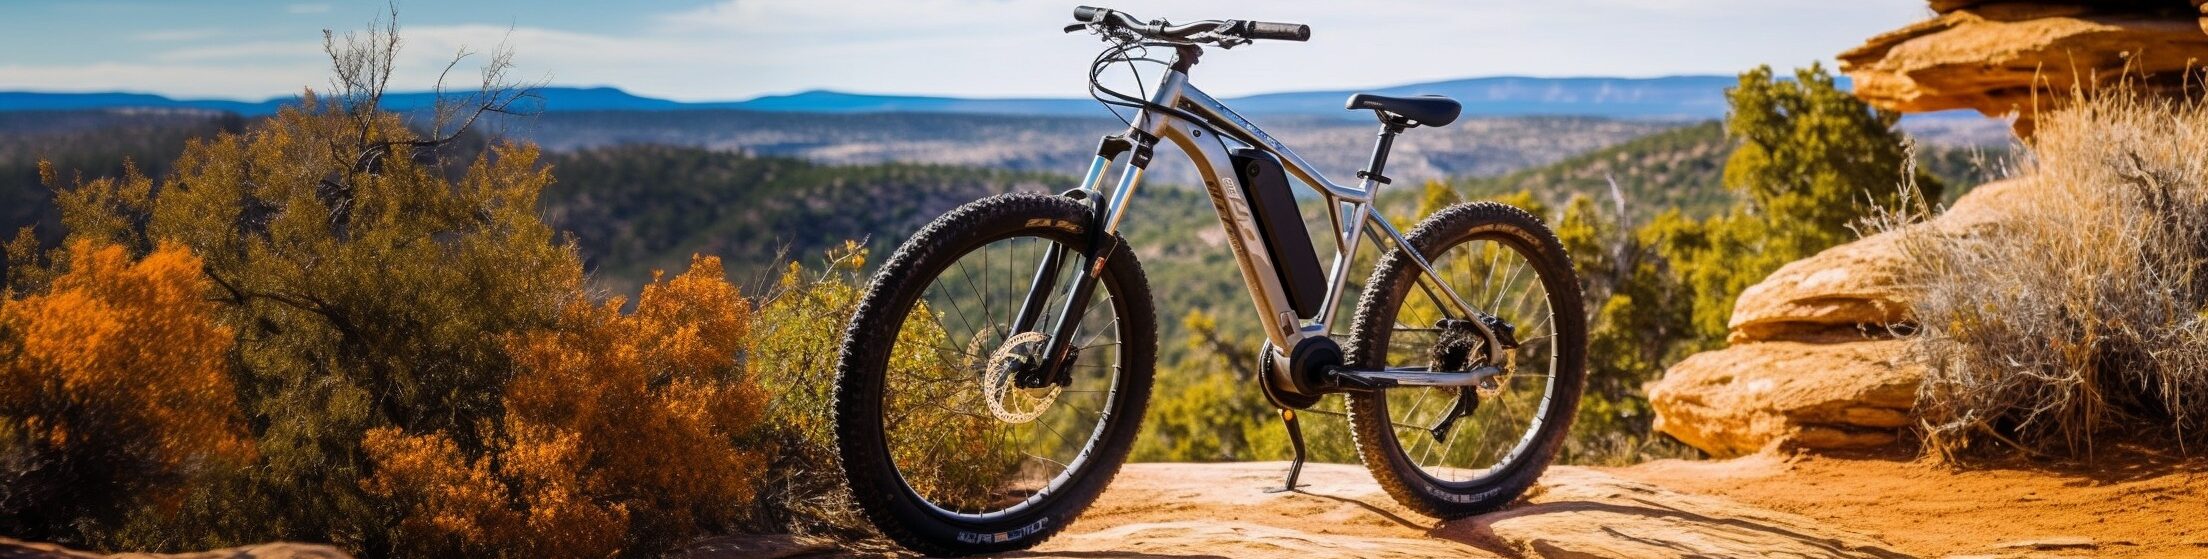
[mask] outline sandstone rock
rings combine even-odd
[[[1816,449],[1861,448],[1885,445],[1897,440],[1899,429],[1909,424],[1909,412],[1924,371],[1898,358],[1906,342],[1894,340],[1866,340],[1840,343],[1815,343],[1783,341],[1749,343],[1695,355],[1669,368],[1663,378],[1648,385],[1649,398],[1656,413],[1656,428],[1715,456],[1732,456],[1755,452],[1774,445]]]
[[[829,538],[766,534],[762,535],[729,535],[706,538],[686,544],[678,551],[669,555],[690,559],[786,559],[804,557],[821,557],[838,551],[837,542]]]
[[[1890,326],[1906,325],[1912,318],[1900,275],[1910,264],[1902,250],[1905,237],[1927,229],[1948,240],[1995,233],[2030,191],[2030,179],[2006,179],[1974,188],[1938,217],[1907,230],[1882,233],[1833,248],[1784,266],[1740,295],[1729,323],[1731,348],[1696,355],[1676,365],[1648,387],[1659,429],[1714,455],[1738,455],[1777,445],[1816,449],[1875,447],[1892,443],[1907,423],[1922,368],[1897,362],[1904,343],[1889,338]]]
[[[1908,112],[1973,109],[1994,117],[2019,111],[2018,131],[2028,135],[2033,112],[2055,108],[2068,97],[2073,84],[2090,88],[2126,79],[2146,88],[2180,94],[2187,73],[2208,58],[2208,33],[2197,3],[2095,2],[1999,2],[1935,0],[1930,3],[1939,16],[1870,38],[1866,43],[1839,55],[1841,69],[1853,79],[1855,94],[1877,106]]]
[[[1887,327],[1911,321],[1906,295],[1898,284],[1898,275],[1909,263],[1900,246],[1900,232],[1886,232],[1825,250],[1809,258],[1787,264],[1739,296],[1729,322],[1729,344],[1777,340],[1833,340],[1882,335]],[[2008,179],[1984,184],[1967,193],[1945,212],[1921,227],[1933,228],[1950,235],[1964,236],[1990,233],[2013,208],[2026,180]]]
[[[349,559],[351,556],[333,547],[325,545],[290,543],[271,543],[192,553],[169,554],[127,553],[108,555],[69,549],[49,543],[27,542],[0,537],[0,559]]]
[[[1338,559],[1390,558],[1419,559],[1744,557],[1899,557],[1879,538],[1835,528],[1829,524],[1720,497],[1689,494],[1627,479],[1623,475],[1577,466],[1551,466],[1523,500],[1497,512],[1454,520],[1437,520],[1408,510],[1382,490],[1364,467],[1353,464],[1311,463],[1300,480],[1311,484],[1293,492],[1265,492],[1280,483],[1286,462],[1240,463],[1137,463],[1126,465],[1097,503],[1064,533],[1019,557],[1036,558],[1153,557],[1200,557]]]
[[[1759,508],[1716,497],[1684,494],[1586,469],[1553,468],[1544,475],[1528,504],[1447,524],[1435,531],[1444,538],[1486,542],[1521,557],[1583,558],[1793,557],[1798,558],[1882,558],[1907,557],[1870,535],[1841,530],[1811,518]]]
[[[1897,248],[1898,232],[1887,232],[1835,247],[1784,266],[1759,283],[1741,292],[1729,323],[1729,343],[1785,339],[1811,339],[1833,335],[1858,336],[1858,329],[1876,329],[1910,320],[1906,300],[1896,285],[1896,273],[1907,264]]]
[[[1971,189],[1929,223],[1944,233],[1959,235],[1977,235],[1990,233],[2017,211],[2022,206],[2032,184],[2031,177],[2018,177],[1988,182]]]

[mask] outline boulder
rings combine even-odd
[[[1883,335],[1889,326],[1905,325],[1912,319],[1899,275],[1909,263],[1901,247],[1903,231],[1889,231],[1830,248],[1810,257],[1785,265],[1761,282],[1742,291],[1729,321],[1728,344],[1777,340],[1837,340]],[[1991,182],[1973,189],[1935,219],[1915,227],[1930,227],[1952,237],[1984,234],[1992,230],[2014,206],[2025,181],[2019,178]]]
[[[1905,112],[1972,109],[1993,117],[2018,112],[2017,131],[2028,136],[2033,113],[2054,108],[2069,98],[2072,86],[2095,87],[2124,81],[2171,95],[2183,95],[2187,73],[2208,58],[2208,24],[2196,2],[2001,2],[1933,0],[1936,17],[1876,36],[1838,56],[1841,70],[1852,78],[1856,95],[1877,106]]]
[[[1729,321],[1729,344],[1781,339],[1814,339],[1832,337],[1856,337],[1910,320],[1906,300],[1898,285],[1896,274],[1906,263],[1898,248],[1899,231],[1883,233],[1822,251],[1814,256],[1785,265],[1759,283],[1742,291]]]
[[[1893,443],[1907,424],[1923,369],[1901,359],[1905,344],[1888,334],[1912,321],[1905,287],[1898,282],[1908,263],[1903,242],[1946,242],[1995,233],[2030,193],[2029,178],[2011,178],[1976,187],[1935,218],[1902,231],[1890,231],[1838,246],[1786,265],[1740,295],[1730,320],[1729,348],[1697,354],[1677,364],[1647,387],[1658,429],[1716,456],[1738,455],[1776,446],[1815,449],[1865,448]],[[1913,236],[1926,228],[1935,235]]]
[[[2026,205],[2032,182],[2031,177],[2013,177],[1983,184],[1971,189],[1929,222],[1929,226],[1949,235],[1972,236],[1992,233],[2003,222]]]
[[[1923,369],[1900,358],[1906,342],[1887,338],[1833,343],[1778,341],[1748,343],[1694,355],[1670,368],[1661,379],[1647,386],[1657,429],[1715,456],[1736,456],[1774,447],[1833,449],[1880,447],[1897,441],[1899,429],[1907,426]]]

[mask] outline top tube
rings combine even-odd
[[[1368,180],[1357,188],[1342,186],[1329,179],[1309,162],[1219,101],[1192,85],[1185,72],[1171,71],[1160,84],[1154,102],[1160,105],[1194,109],[1193,113],[1212,121],[1205,124],[1221,128],[1243,142],[1271,153],[1280,158],[1289,172],[1321,194],[1339,202],[1364,203],[1372,199],[1372,183]],[[1145,132],[1156,136],[1164,123],[1144,121]],[[1145,111],[1145,118],[1179,118],[1173,115],[1155,114]]]

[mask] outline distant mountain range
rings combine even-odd
[[[1724,89],[1738,83],[1732,76],[1678,76],[1653,78],[1568,78],[1490,77],[1433,82],[1362,90],[1391,95],[1441,94],[1464,102],[1467,116],[1586,116],[1644,119],[1707,119],[1724,115]],[[727,102],[684,102],[640,96],[610,87],[548,87],[537,90],[546,112],[601,111],[664,111],[723,109],[781,112],[854,113],[893,112],[1070,116],[1107,116],[1104,108],[1088,98],[1045,98],[999,99],[850,93],[821,90]],[[298,98],[282,97],[259,101],[174,99],[152,94],[108,92],[84,93],[0,92],[0,111],[109,109],[122,108],[219,110],[249,115],[269,114]],[[1360,113],[1347,112],[1342,105],[1352,90],[1273,93],[1226,99],[1240,113],[1362,118]],[[387,93],[382,104],[389,109],[404,111],[430,107],[437,97],[429,92]]]

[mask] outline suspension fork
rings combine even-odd
[[[1038,366],[1020,372],[1016,384],[1028,388],[1070,384],[1073,340],[1105,268],[1108,256],[1117,249],[1115,231],[1150,160],[1157,137],[1131,130],[1127,135],[1106,137],[1099,146],[1097,155],[1082,182],[1085,197],[1093,213],[1089,254],[1079,255],[1083,264],[1066,290],[1066,303],[1055,320]],[[1067,256],[1065,246],[1053,243],[1046,251],[1013,324],[1013,332],[1035,331],[1049,296],[1059,279],[1061,265]],[[1095,187],[1101,184],[1106,168],[1120,153],[1133,152],[1108,200],[1096,195]]]

